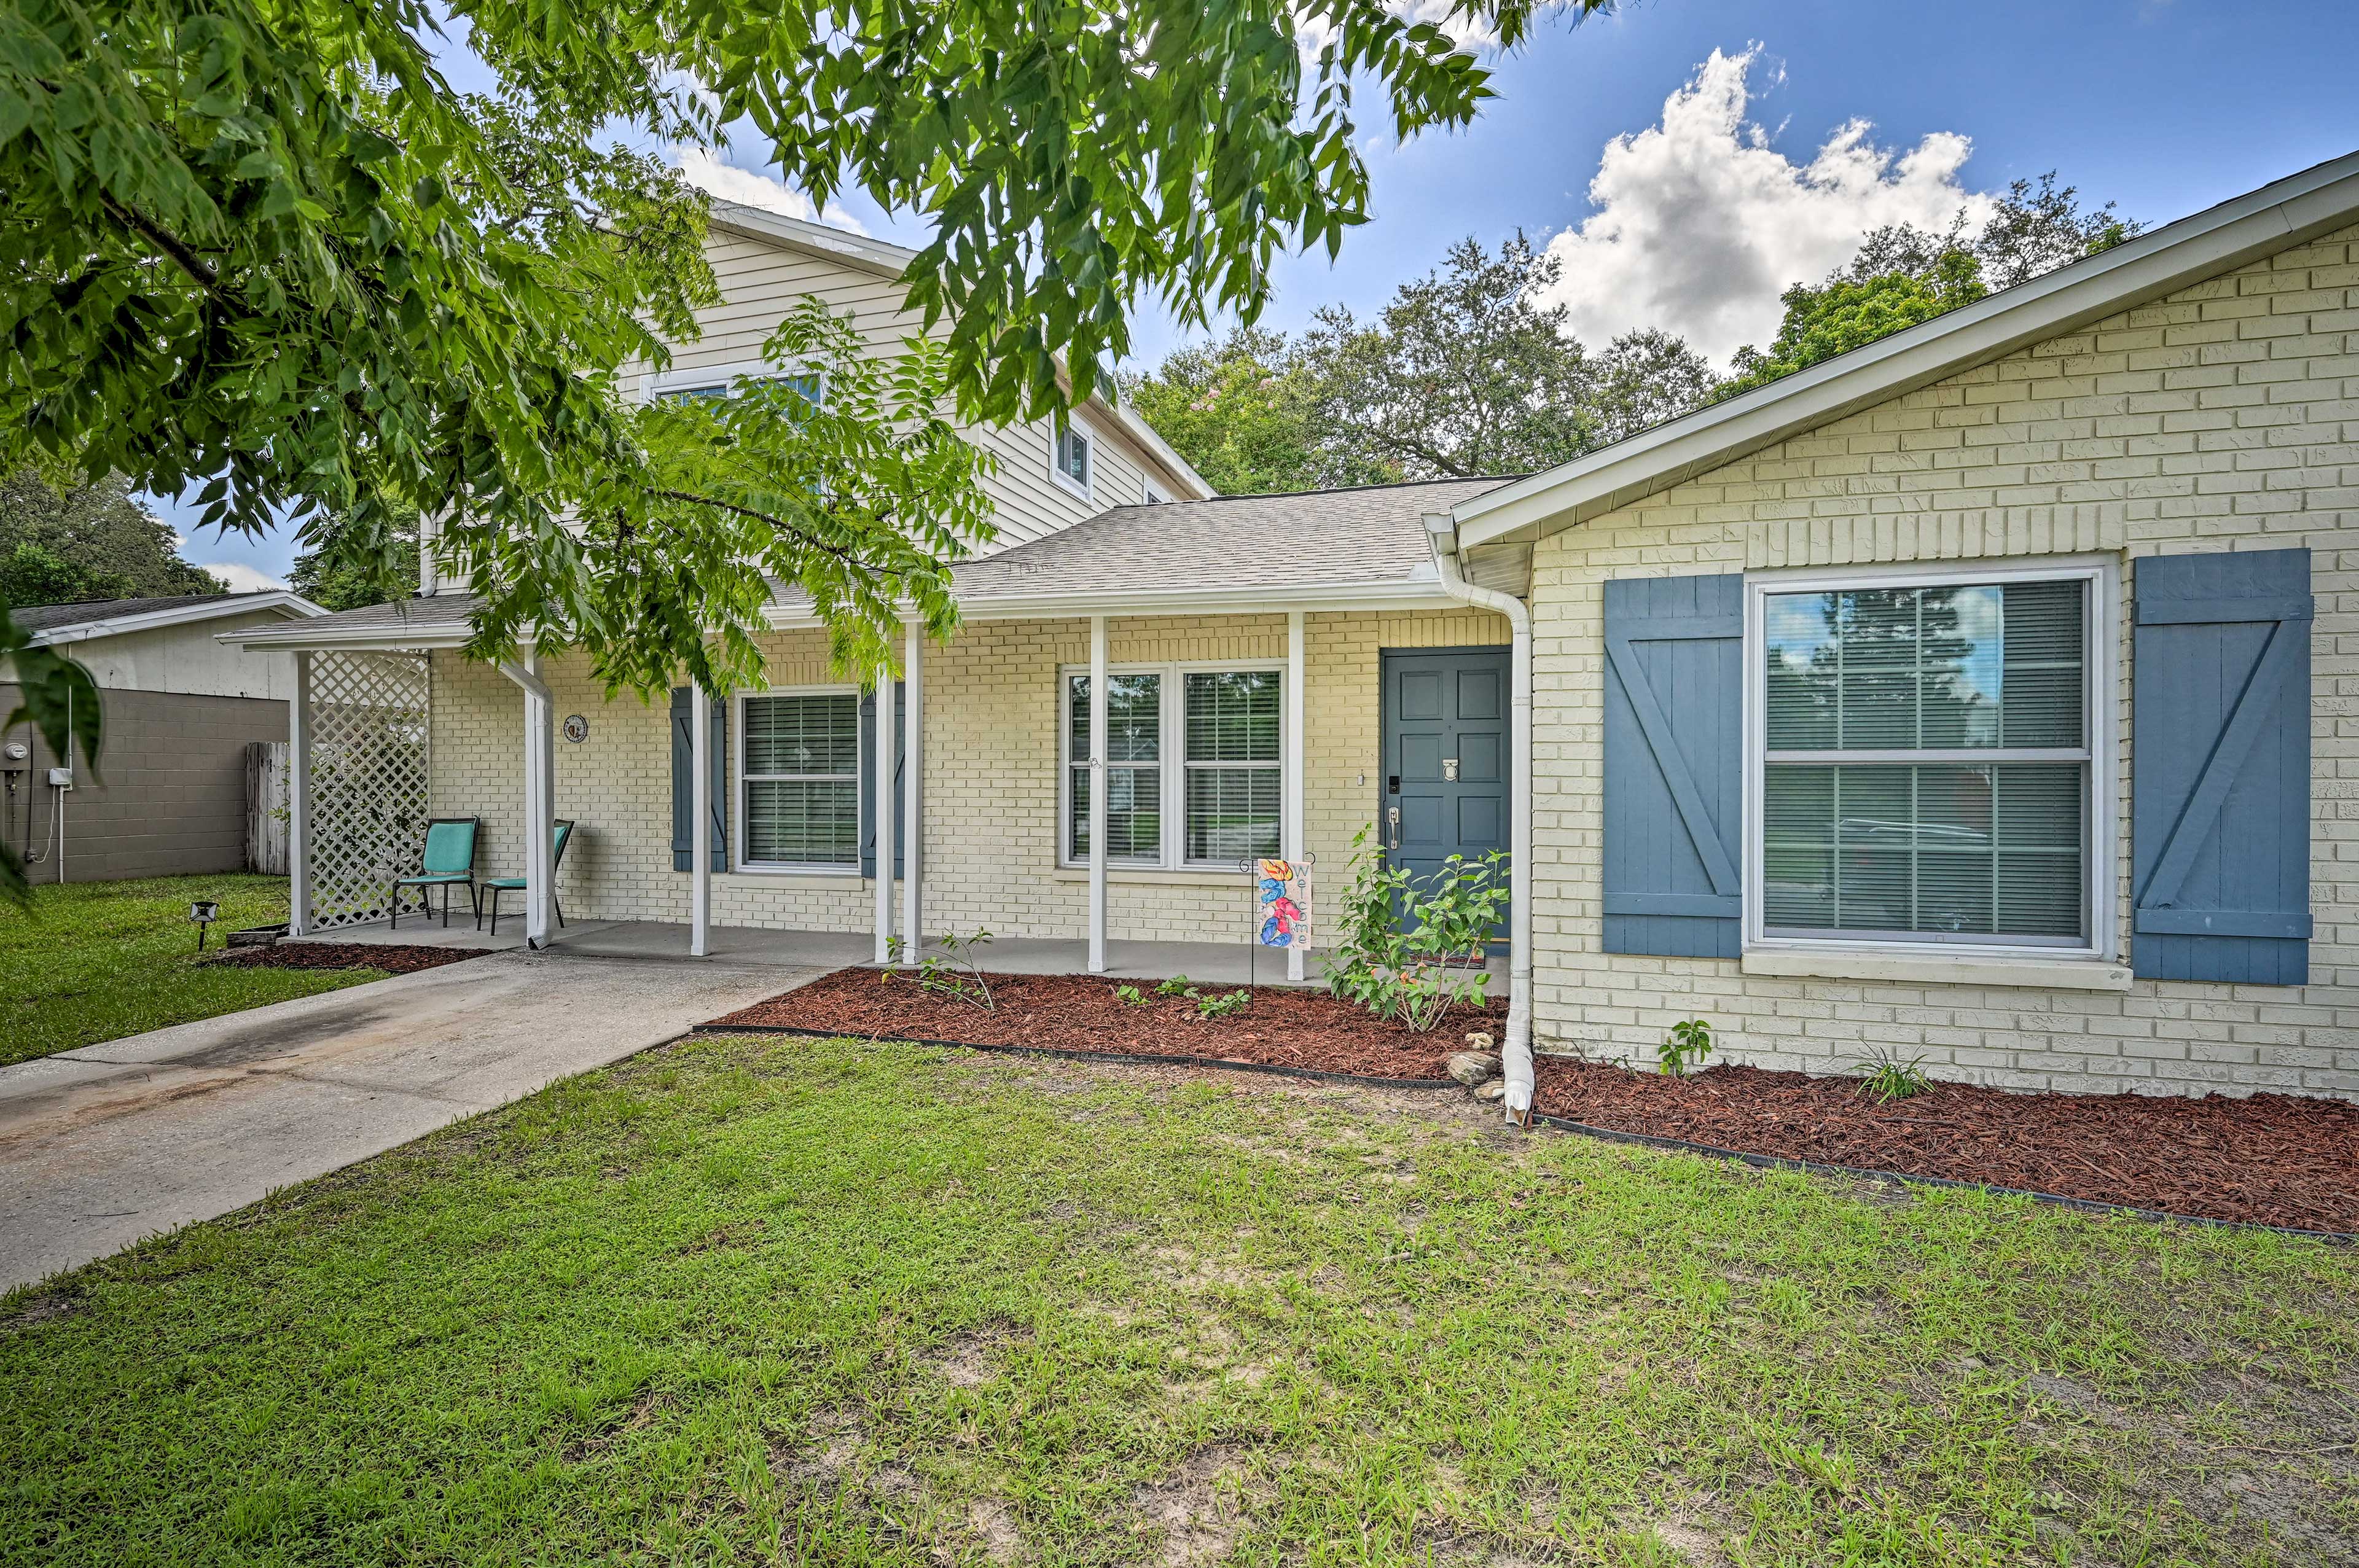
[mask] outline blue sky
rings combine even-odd
[[[1321,304],[1342,301],[1365,316],[1468,233],[1494,244],[1519,228],[1553,243],[1567,273],[1560,290],[1584,341],[1647,324],[1680,330],[1717,358],[1775,324],[1777,290],[1841,264],[1859,229],[1898,217],[1947,215],[1984,192],[2054,168],[2085,195],[2154,225],[2359,147],[2359,96],[2349,72],[2359,53],[2359,5],[2340,0],[1984,0],[1969,6],[1867,0],[1637,0],[1614,16],[1571,27],[1551,20],[1522,52],[1495,62],[1499,94],[1470,131],[1396,146],[1371,136],[1374,221],[1348,239],[1340,262],[1294,257],[1279,266],[1269,324],[1295,329]],[[295,551],[285,531],[257,542],[191,536],[183,552],[199,563],[239,567],[239,587],[284,575]],[[854,198],[841,215],[879,237],[913,241],[912,226]],[[1136,331],[1139,358],[1150,363],[1185,339],[1169,320],[1147,319]],[[750,146],[728,150],[741,196],[759,157]]]

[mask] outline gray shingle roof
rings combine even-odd
[[[954,568],[955,590],[962,602],[1154,589],[1177,593],[1382,585],[1430,579],[1432,557],[1421,518],[1509,481],[1473,479],[1127,506],[1109,510],[1050,536]],[[471,595],[447,594],[351,611],[303,623],[302,634],[373,636],[411,631],[429,637],[464,632],[477,602]],[[792,585],[777,585],[774,603],[789,613],[808,608],[808,599]]]
[[[228,600],[237,597],[222,593],[129,599],[14,608],[9,612],[17,626],[34,632],[108,620],[137,616],[184,607]]]
[[[1213,591],[1386,583],[1408,579],[1433,561],[1421,518],[1509,481],[1505,479],[1473,479],[1116,507],[1046,538],[954,568],[958,596],[963,600],[1143,589]]]

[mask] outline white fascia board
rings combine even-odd
[[[223,596],[222,600],[133,615],[101,619],[52,628],[31,635],[28,641],[32,646],[49,646],[211,620],[225,615],[273,611],[291,619],[307,619],[329,614],[323,608],[287,589],[263,593]]]
[[[853,233],[845,230],[715,198],[710,200],[710,222],[714,227],[774,243],[821,258],[840,262],[886,277],[898,277],[919,253],[892,243]]]
[[[1327,612],[1457,608],[1458,603],[1434,580],[1394,580],[1374,583],[1348,583],[1228,589],[1182,589],[1165,591],[1080,592],[961,598],[959,606],[962,621],[1066,620],[1098,615],[1134,617],[1214,614],[1278,614],[1293,609]],[[806,629],[821,624],[811,611],[772,610],[766,618],[776,630]]]
[[[2062,335],[2143,301],[2159,297],[2359,220],[2359,152],[2288,178],[1948,314],[1549,470],[1461,503],[1452,511],[1462,548],[1511,538],[1538,538],[1636,501],[1777,443],[2036,342]]]
[[[469,622],[437,622],[412,626],[375,622],[363,626],[338,626],[332,622],[326,624],[301,623],[243,628],[217,633],[215,641],[251,651],[387,651],[463,647],[470,637]]]

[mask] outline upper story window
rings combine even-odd
[[[1159,504],[1169,503],[1171,497],[1150,478],[1144,478],[1143,481],[1144,502],[1147,504]]]
[[[783,385],[798,393],[813,409],[823,406],[825,395],[825,376],[817,371],[792,375],[778,373],[766,366],[742,372],[720,372],[680,373],[658,381],[652,394],[654,400],[662,402],[718,401],[735,396],[740,382],[751,380]]]
[[[1069,418],[1060,418],[1054,428],[1051,457],[1051,474],[1062,484],[1086,499],[1090,494],[1093,483],[1093,445],[1091,434],[1086,427]]]
[[[1748,598],[1755,659],[1747,782],[1757,804],[1748,886],[1759,889],[1752,917],[1757,940],[1925,943],[2083,951],[2100,946],[2100,878],[2110,874],[2110,859],[2098,853],[2104,738],[2098,721],[2102,577],[2092,568],[1995,578],[1897,576],[1756,583]]]

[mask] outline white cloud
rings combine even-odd
[[[1570,330],[1585,342],[1601,343],[1634,328],[1658,327],[1682,336],[1706,355],[1723,362],[1742,343],[1767,344],[1780,321],[1779,294],[1796,281],[1817,281],[1852,258],[1864,232],[1897,222],[1943,230],[1962,208],[1972,227],[1986,220],[1994,202],[1958,183],[1972,144],[1964,135],[1934,132],[1906,151],[1878,147],[1867,122],[1854,119],[1835,130],[1805,164],[1797,164],[1771,144],[1769,133],[1745,118],[1752,91],[1747,75],[1763,55],[1758,44],[1733,57],[1716,50],[1665,103],[1659,124],[1610,142],[1588,191],[1595,214],[1549,242],[1563,276],[1547,298],[1570,306]]]
[[[725,163],[708,149],[693,146],[678,148],[678,165],[689,181],[716,198],[806,221],[822,223],[864,236],[868,231],[841,209],[821,215],[808,196],[787,186],[782,180]]]
[[[215,563],[203,565],[201,568],[228,587],[234,593],[286,589],[288,584],[245,563]]]

